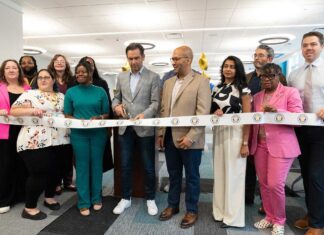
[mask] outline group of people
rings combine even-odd
[[[114,98],[110,101],[108,90],[100,88],[94,77],[96,69],[94,61],[90,56],[82,59],[75,69],[75,81],[63,73],[54,73],[49,69],[41,69],[33,79],[29,71],[25,80],[17,62],[9,60],[2,63],[0,90],[7,98],[0,102],[1,115],[24,116],[63,115],[68,118],[97,120],[115,117],[123,119],[138,119],[160,117],[171,117],[213,114],[219,116],[230,113],[263,112],[316,113],[319,119],[324,119],[324,81],[320,80],[324,73],[324,65],[320,56],[324,46],[323,34],[311,31],[302,37],[301,48],[305,64],[291,73],[287,82],[279,65],[272,63],[274,52],[272,48],[263,44],[256,48],[254,56],[255,71],[246,75],[242,61],[234,56],[228,56],[221,65],[221,82],[211,90],[209,80],[192,69],[193,53],[190,47],[182,46],[175,49],[171,58],[174,76],[164,81],[162,88],[159,75],[142,65],[145,59],[144,48],[138,42],[128,45],[125,52],[131,69],[118,75]],[[222,228],[245,227],[245,203],[254,203],[256,177],[258,178],[265,217],[253,225],[259,229],[272,228],[272,234],[283,234],[286,219],[284,186],[290,168],[294,160],[299,156],[306,197],[307,215],[303,219],[296,221],[295,227],[308,229],[306,234],[324,234],[324,179],[321,171],[324,167],[324,143],[321,136],[324,129],[320,127],[277,125],[214,126],[213,152],[214,182],[212,213],[214,220],[221,223]],[[21,215],[25,218],[41,219],[47,216],[36,208],[39,195],[45,189],[45,206],[54,209],[60,208],[54,198],[55,187],[61,184],[64,174],[59,179],[49,167],[55,163],[57,148],[64,152],[63,157],[75,155],[76,163],[76,180],[78,196],[78,207],[82,216],[89,216],[91,207],[94,211],[102,209],[101,195],[103,158],[109,137],[107,129],[62,129],[38,126],[23,126],[20,131],[1,123],[1,149],[5,149],[7,154],[19,159],[18,152],[28,168],[29,175],[26,185],[26,207]],[[167,206],[159,215],[160,221],[166,221],[179,212],[183,168],[186,176],[185,198],[186,212],[180,223],[180,228],[188,228],[194,225],[198,218],[198,205],[200,190],[200,179],[199,168],[205,141],[204,127],[167,127],[121,126],[118,132],[121,164],[122,198],[113,210],[113,214],[121,214],[131,205],[133,164],[136,160],[135,149],[139,149],[139,156],[144,167],[147,214],[158,215],[158,208],[155,202],[155,145],[164,149],[169,178],[169,188]],[[65,57],[59,54],[48,67],[67,64]],[[0,191],[0,211],[13,202],[3,202],[5,193]],[[4,182],[5,171],[1,171],[0,181]],[[70,141],[73,147],[62,150],[62,146],[69,146]],[[30,90],[26,80],[36,90]],[[73,186],[71,180],[63,186]],[[18,135],[17,148],[14,140]]]
[[[54,196],[61,194],[63,190],[78,191],[78,205],[82,208],[93,206],[95,210],[101,209],[102,173],[112,168],[112,158],[110,142],[110,132],[105,128],[93,130],[82,130],[48,127],[38,125],[34,126],[24,125],[22,127],[13,125],[0,124],[1,131],[0,146],[1,150],[0,179],[1,183],[0,196],[0,213],[8,212],[12,206],[18,202],[25,202],[25,207],[21,214],[24,219],[39,220],[46,218],[46,214],[37,208],[37,204],[40,194],[45,191],[44,205],[53,211],[61,208]],[[113,116],[110,106],[109,89],[106,81],[100,78],[94,61],[91,57],[83,57],[75,69],[75,76],[72,75],[70,66],[64,55],[57,54],[53,57],[47,69],[37,70],[36,60],[31,56],[23,56],[20,60],[20,64],[14,60],[7,60],[2,63],[0,70],[1,77],[0,86],[0,115],[25,116],[36,116],[41,117],[45,116],[87,119],[106,119]],[[73,175],[73,161],[77,170],[76,181],[79,189],[72,183]],[[82,215],[88,212],[80,209]],[[104,161],[104,156],[111,159]]]

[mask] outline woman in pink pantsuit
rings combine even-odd
[[[251,155],[255,155],[255,166],[260,185],[261,194],[264,208],[266,213],[266,217],[253,225],[258,229],[272,228],[272,235],[279,235],[284,234],[284,225],[286,220],[285,205],[285,192],[284,188],[286,179],[290,168],[295,158],[300,154],[300,150],[293,126],[283,125],[271,125],[267,124],[263,125],[254,125],[252,134]],[[281,70],[279,66],[272,63],[264,65],[261,75],[262,86],[263,90],[255,95],[253,107],[255,112],[285,112],[298,113],[303,112],[301,99],[297,89],[283,86],[279,81],[279,77],[281,74]]]

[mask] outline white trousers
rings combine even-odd
[[[214,177],[213,200],[213,215],[215,220],[222,221],[226,224],[232,226],[241,227],[245,227],[245,184],[246,162],[246,158],[241,158],[240,151],[242,143],[242,138],[243,126],[215,126],[214,129]]]

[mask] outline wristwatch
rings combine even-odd
[[[243,141],[242,146],[248,146],[248,141]]]

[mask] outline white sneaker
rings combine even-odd
[[[274,223],[273,228],[271,232],[272,235],[284,235],[284,225],[275,224]]]
[[[170,184],[169,183],[165,185],[163,189],[164,192],[166,193],[170,192],[169,191]]]
[[[273,227],[273,224],[266,220],[267,219],[263,219],[259,221],[254,224],[254,227],[260,229],[264,229]]]
[[[8,212],[10,210],[10,206],[5,206],[7,207],[0,207],[0,214],[2,214]]]
[[[131,198],[130,200],[122,199],[121,200],[118,204],[114,209],[113,212],[114,214],[118,214],[118,215],[124,212],[125,209],[130,207],[131,205]]]
[[[158,209],[156,205],[155,200],[147,200],[147,204],[148,214],[153,216],[156,215],[157,215],[158,211]]]

